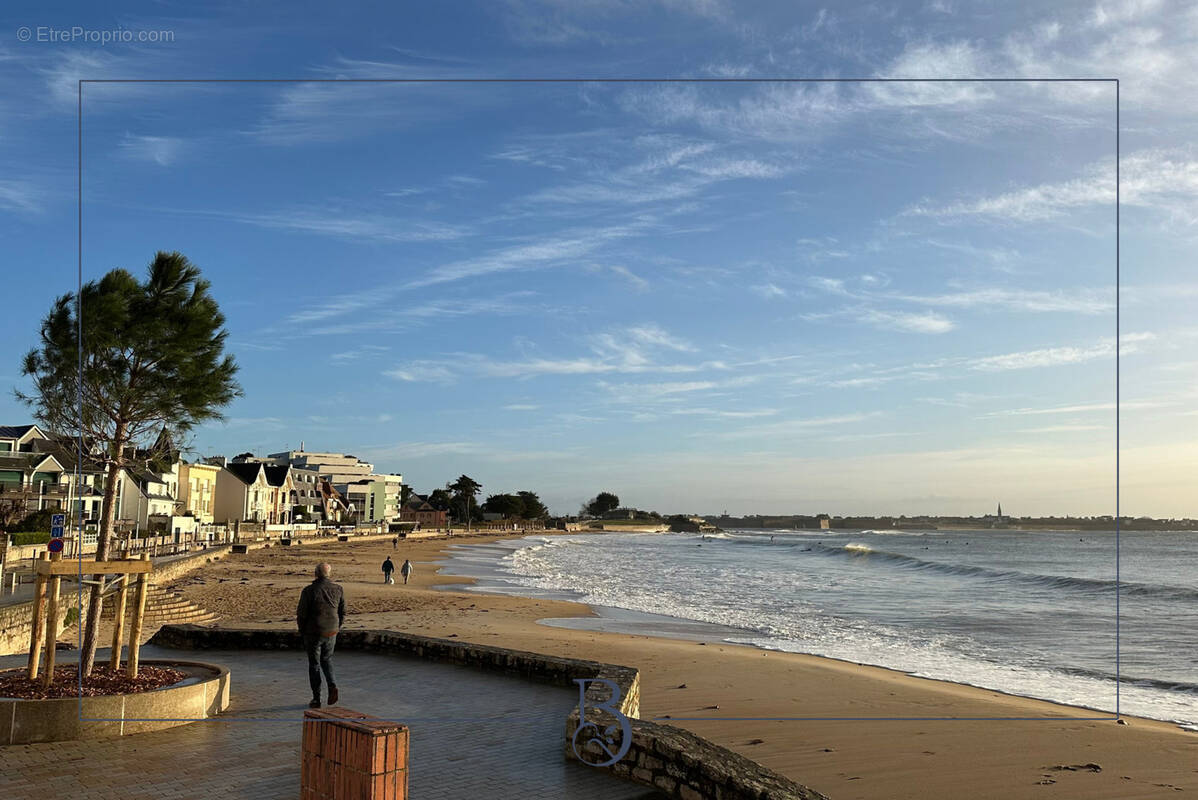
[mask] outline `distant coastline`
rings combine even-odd
[[[1116,520],[1112,517],[1017,517],[990,515],[980,517],[898,516],[860,516],[838,517],[826,515],[752,515],[743,516],[706,515],[701,518],[722,529],[786,530],[997,530],[1095,532],[1116,530]],[[1156,519],[1144,517],[1120,517],[1118,523],[1119,531],[1178,532],[1198,530],[1198,519]]]

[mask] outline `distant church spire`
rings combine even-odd
[[[999,502],[997,508],[997,515],[1000,519],[1003,515],[1002,514],[1001,502]]]

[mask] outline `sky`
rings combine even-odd
[[[465,472],[491,493],[533,489],[559,514],[608,489],[629,505],[672,513],[980,514],[1113,515],[1119,452],[1121,514],[1198,518],[1198,283],[1193,256],[1198,239],[1198,7],[1159,0],[1044,3],[742,3],[713,0],[526,0],[384,7],[360,4],[166,2],[4,6],[0,28],[0,247],[6,292],[0,388],[24,386],[19,363],[55,297],[76,287],[78,79],[298,79],[272,83],[93,83],[82,86],[82,262],[85,281],[120,266],[141,276],[157,250],[179,250],[200,267],[224,313],[244,395],[194,436],[195,455],[325,449],[355,454],[426,492]],[[773,78],[1119,78],[1120,99],[1120,319],[1116,328],[1116,90],[1113,82],[779,82]],[[315,80],[557,78],[569,82],[312,82]],[[31,414],[7,389],[0,396],[0,423],[23,424]],[[1116,449],[1116,348],[1120,348],[1120,430]]]

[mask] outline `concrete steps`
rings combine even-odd
[[[159,626],[172,623],[204,623],[218,620],[218,615],[196,604],[177,594],[155,585],[151,585],[147,593],[146,606],[143,622],[145,626]],[[107,601],[104,608],[104,617],[113,618],[115,602]],[[127,601],[132,604],[132,592]]]

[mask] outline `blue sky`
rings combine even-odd
[[[955,84],[612,83],[426,83],[88,84],[84,90],[84,278],[121,266],[140,273],[157,249],[182,251],[204,271],[224,309],[246,396],[195,437],[201,454],[309,448],[352,452],[428,491],[465,471],[491,492],[533,488],[560,513],[606,488],[633,505],[673,512],[986,513],[1000,499],[1011,514],[1113,514],[1115,433],[1114,88],[1111,83]],[[41,315],[75,280],[76,79],[81,78],[416,78],[1119,77],[1122,82],[1122,437],[1123,513],[1194,517],[1198,440],[1194,251],[1198,230],[1198,157],[1193,142],[1198,11],[1166,1],[988,5],[958,2],[852,5],[526,1],[382,10],[353,4],[122,4],[6,7],[0,42],[0,224],[8,302],[0,326],[12,353],[0,379],[12,386]],[[47,41],[71,27],[128,31],[132,42]],[[24,422],[29,413],[6,393],[0,400],[4,423]],[[170,42],[135,41],[164,30]]]

